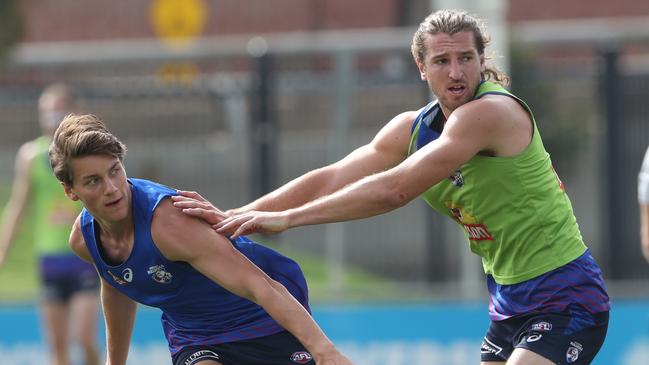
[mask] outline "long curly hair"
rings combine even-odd
[[[414,58],[417,62],[423,62],[426,50],[425,41],[425,37],[428,33],[432,35],[442,33],[451,35],[465,31],[471,31],[474,35],[474,41],[479,55],[485,55],[485,49],[490,40],[489,36],[485,33],[483,23],[477,18],[470,15],[466,11],[458,10],[444,9],[432,13],[421,22],[417,31],[415,32],[411,46],[411,51]],[[482,73],[482,79],[486,81],[492,81],[507,87],[510,81],[509,77],[500,70],[495,65],[486,65],[485,69]]]

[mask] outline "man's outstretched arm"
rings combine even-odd
[[[268,211],[280,211],[299,206],[336,191],[366,176],[394,167],[406,158],[410,135],[410,128],[419,111],[410,111],[399,114],[383,127],[370,143],[355,150],[338,162],[308,172],[250,203],[238,208],[221,212],[195,192],[179,191],[180,195],[172,198],[176,207],[184,209],[185,213],[205,220],[211,224],[216,224],[228,216],[253,210]]]

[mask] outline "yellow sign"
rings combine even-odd
[[[202,33],[206,20],[206,14],[207,12],[204,0],[153,0],[150,10],[151,21],[155,32],[170,48],[181,49],[187,46],[198,36]]]
[[[159,84],[168,86],[181,85],[189,86],[194,83],[199,74],[198,68],[195,64],[188,62],[184,63],[176,63],[164,64],[157,69],[156,76],[156,80]]]

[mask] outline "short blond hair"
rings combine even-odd
[[[67,185],[72,186],[73,182],[73,173],[71,167],[71,159],[92,155],[109,155],[117,158],[122,162],[126,152],[126,146],[115,136],[110,132],[106,126],[97,116],[90,114],[68,114],[63,120],[55,132],[52,143],[49,148],[49,160],[54,174],[57,179]]]

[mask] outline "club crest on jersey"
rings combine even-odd
[[[580,354],[583,350],[583,346],[579,343],[574,341],[571,341],[566,353],[566,359],[568,363],[573,363],[578,360]]]
[[[157,282],[163,284],[169,283],[173,277],[172,274],[165,270],[165,269],[164,265],[156,265],[152,266],[148,269],[147,274],[151,275],[152,279]]]
[[[447,178],[451,181],[452,185],[458,188],[462,187],[464,184],[464,179],[461,170],[457,170]]]

